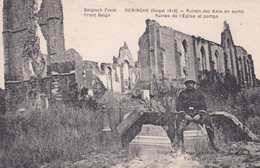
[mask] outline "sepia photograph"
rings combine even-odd
[[[0,168],[7,168],[215,168],[253,168],[260,167],[260,4],[260,0],[160,0],[0,0]]]

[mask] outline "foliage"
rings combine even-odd
[[[171,112],[175,112],[175,100],[177,97],[180,90],[179,88],[175,87],[174,87],[173,83],[169,83],[164,81],[159,81],[158,79],[154,78],[152,81],[152,95],[153,100],[157,101],[164,109],[166,112],[167,113]]]
[[[90,91],[91,91],[91,90],[85,87],[83,87],[80,92],[79,95],[79,104],[78,102],[79,107],[88,107],[94,110],[97,110],[98,104],[97,100],[93,98],[93,96]]]
[[[82,155],[87,155],[100,149],[99,147],[101,140],[100,134],[102,127],[101,113],[95,112],[88,109],[80,109],[64,106],[66,105],[58,104],[47,110],[39,111],[27,111],[23,113],[17,114],[14,116],[7,116],[3,119],[5,123],[5,135],[4,140],[1,145],[5,154],[1,158],[0,167],[37,167],[38,164],[49,163],[55,161],[71,161],[76,159]]]
[[[213,111],[226,111],[234,115],[247,126],[252,129],[255,134],[260,132],[255,128],[259,128],[260,125],[259,122],[256,122],[257,118],[254,117],[260,117],[260,88],[256,87],[247,89],[246,88],[242,88],[237,84],[237,80],[234,76],[230,74],[226,74],[225,76],[214,71],[212,72],[205,71],[200,76],[199,89],[204,93],[208,107],[208,110]]]
[[[246,123],[247,127],[255,133],[255,134],[260,135],[260,123],[259,125],[260,117],[258,116],[254,117],[251,117],[247,119]]]
[[[78,87],[76,83],[69,83],[69,86],[67,88],[63,89],[63,93],[62,94],[63,98],[63,102],[66,104],[70,104],[77,105],[78,103],[78,97],[79,93],[78,91]]]
[[[229,73],[224,76],[224,75],[219,73],[215,71],[210,71],[204,70],[206,71],[200,72],[199,79],[198,87],[202,92],[207,94],[214,95],[215,98],[219,100],[222,100],[227,98],[230,96],[234,95],[239,92],[241,88],[240,87],[237,83],[236,77],[230,74]]]

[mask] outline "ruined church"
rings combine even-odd
[[[79,53],[73,49],[66,50],[63,26],[63,12],[61,0],[52,0],[54,1],[43,0],[39,12],[38,8],[37,0],[26,0],[22,1],[12,0],[4,0],[3,13],[3,31],[4,53],[5,64],[4,65],[5,72],[4,72],[6,95],[6,112],[13,112],[30,108],[37,109],[46,108],[52,103],[56,101],[72,101],[78,91],[85,87],[92,90],[97,91],[103,87],[112,91],[122,93],[133,88],[137,80],[137,72],[136,63],[133,59],[130,50],[125,42],[119,50],[118,57],[113,57],[113,63],[102,63],[99,66],[98,62],[83,60]],[[37,27],[39,27],[47,43],[47,55],[40,53],[40,40],[37,34]]]
[[[224,21],[224,29],[221,35],[221,44],[216,43],[202,38],[190,35],[174,30],[169,27],[162,26],[154,20],[146,20],[147,28],[139,40],[138,62],[140,81],[151,81],[151,79],[155,77],[159,79],[165,80],[178,86],[181,86],[185,77],[190,76],[198,81],[198,76],[205,71],[215,71],[224,76],[228,73],[236,77],[238,83],[241,87],[252,86],[256,86],[256,80],[254,72],[254,64],[251,55],[242,47],[234,45],[229,25]]]
[[[3,22],[4,62],[4,69],[6,97],[6,112],[13,112],[30,108],[37,109],[46,108],[56,101],[69,102],[79,95],[75,94],[83,88],[87,88],[93,90],[94,94],[103,87],[114,92],[125,93],[129,91],[138,85],[143,89],[149,89],[149,84],[154,77],[174,83],[178,86],[183,85],[183,79],[188,76],[194,76],[196,79],[200,72],[206,70],[210,71],[214,70],[222,74],[230,73],[237,78],[237,83],[243,86],[255,86],[255,80],[254,67],[252,58],[243,47],[236,46],[233,42],[229,26],[225,21],[224,26],[224,30],[221,35],[222,40],[220,44],[198,37],[185,34],[168,27],[160,26],[156,21],[150,20],[146,21],[147,26],[145,31],[139,40],[138,62],[134,60],[126,42],[120,48],[117,56],[113,57],[112,63],[100,63],[92,61],[83,60],[79,53],[73,49],[66,50],[63,26],[63,12],[61,0],[43,0],[39,12],[38,9],[37,0],[4,0],[3,13]],[[40,40],[37,35],[37,30],[39,27],[47,43],[47,55],[40,53]]]

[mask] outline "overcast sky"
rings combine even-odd
[[[101,62],[112,62],[112,56],[118,56],[119,49],[123,44],[125,40],[134,58],[137,61],[138,40],[145,30],[146,26],[145,19],[151,19],[155,20],[163,26],[167,26],[187,34],[198,36],[217,43],[221,44],[221,33],[223,30],[223,22],[226,20],[230,27],[233,38],[234,44],[242,47],[246,49],[248,53],[252,55],[255,66],[255,73],[258,79],[260,76],[260,13],[260,1],[258,0],[199,0],[183,0],[179,1],[173,0],[142,0],[67,0],[63,0],[65,45],[67,50],[73,48],[80,53],[83,59]],[[201,14],[204,15],[203,10],[231,10],[229,14],[222,13],[218,14],[218,18],[208,18],[204,19],[198,18],[167,18],[155,17],[155,13],[150,13],[151,9],[177,9],[179,14],[181,10],[201,10]],[[84,8],[89,9],[116,9],[117,12],[105,13],[110,15],[110,17],[88,17],[84,16]],[[4,81],[3,68],[4,62],[2,33],[0,35],[0,73],[0,87],[4,88]],[[125,12],[126,8],[140,8],[149,9],[148,13],[144,13]],[[42,53],[46,54],[46,43],[39,30],[38,34],[41,39],[41,49]],[[0,11],[0,31],[2,32],[2,11]],[[0,0],[0,7],[2,10],[3,0]],[[232,10],[236,10],[238,13],[232,13]],[[206,15],[216,15],[211,12]],[[91,14],[89,11],[85,14]],[[192,15],[196,13],[188,13]],[[170,14],[168,13],[160,13],[163,14]]]

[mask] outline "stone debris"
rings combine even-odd
[[[146,168],[144,167],[151,168],[195,168],[201,168],[205,167],[198,162],[193,156],[189,155],[162,155],[160,156],[155,157],[147,156],[143,156],[134,158],[134,159],[127,163],[119,164],[111,168],[121,168],[125,167],[134,168]]]

